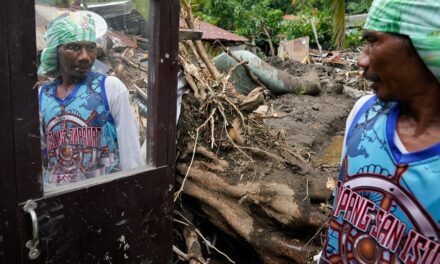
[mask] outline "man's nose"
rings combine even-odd
[[[78,57],[78,60],[82,62],[87,62],[91,60],[91,58],[86,48],[84,47],[82,47],[80,51],[80,53]]]
[[[358,58],[357,61],[358,66],[364,68],[368,68],[369,64],[369,53],[368,48],[364,48]]]

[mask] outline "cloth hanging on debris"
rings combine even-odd
[[[58,70],[58,47],[61,45],[72,42],[85,41],[96,41],[95,30],[95,23],[93,18],[89,15],[83,14],[79,12],[74,12],[72,13],[67,13],[59,16],[50,21],[45,36],[46,46],[41,55],[41,65],[39,66],[38,73],[41,76],[50,75],[55,78],[59,75]]]
[[[400,34],[409,36],[417,52],[426,65],[433,73],[440,82],[440,21],[439,17],[440,11],[440,1],[436,0],[375,0],[372,5],[364,29]]]

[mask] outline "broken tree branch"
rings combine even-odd
[[[197,51],[199,55],[207,67],[212,76],[215,80],[219,80],[221,76],[220,72],[218,70],[209,57],[203,45],[202,41],[198,40],[195,40],[194,43]],[[192,9],[190,5],[184,1],[183,9],[184,7],[187,15],[185,19],[185,20],[187,24],[190,29],[195,29],[194,23],[194,19],[192,13]]]
[[[175,219],[174,218],[174,222],[181,224],[185,226],[191,226],[199,236],[204,242],[207,247],[212,249],[227,259],[230,263],[235,264],[235,262],[227,255],[214,246],[210,241],[206,239],[203,235],[185,216],[178,212],[177,213],[185,222]]]
[[[184,235],[186,242],[188,253],[189,263],[192,264],[207,264],[207,261],[203,258],[200,244],[198,240],[198,236],[194,228],[187,226],[185,227],[184,228]]]
[[[189,259],[187,254],[186,254],[175,246],[173,244],[173,252],[175,253],[184,260],[188,261]]]

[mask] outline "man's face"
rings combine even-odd
[[[395,34],[379,32],[375,31],[365,30],[362,37],[368,42],[358,59],[358,65],[364,69],[364,76],[367,80],[372,81],[371,87],[375,92],[379,99],[386,101],[392,100],[397,101],[407,101],[413,96],[416,91],[415,87],[418,81],[425,76],[427,68],[423,63],[407,37]]]
[[[73,80],[83,79],[91,68],[97,56],[97,52],[96,43],[92,42],[84,41],[86,42],[75,42],[69,43],[62,45],[58,48],[58,54],[59,70],[62,76],[66,76]]]

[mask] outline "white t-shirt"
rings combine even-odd
[[[121,170],[125,170],[135,168],[144,165],[145,163],[142,158],[139,140],[138,121],[136,118],[130,103],[129,97],[129,93],[125,85],[115,76],[107,76],[105,83],[105,89],[110,110],[115,122],[119,151],[120,164]]]

